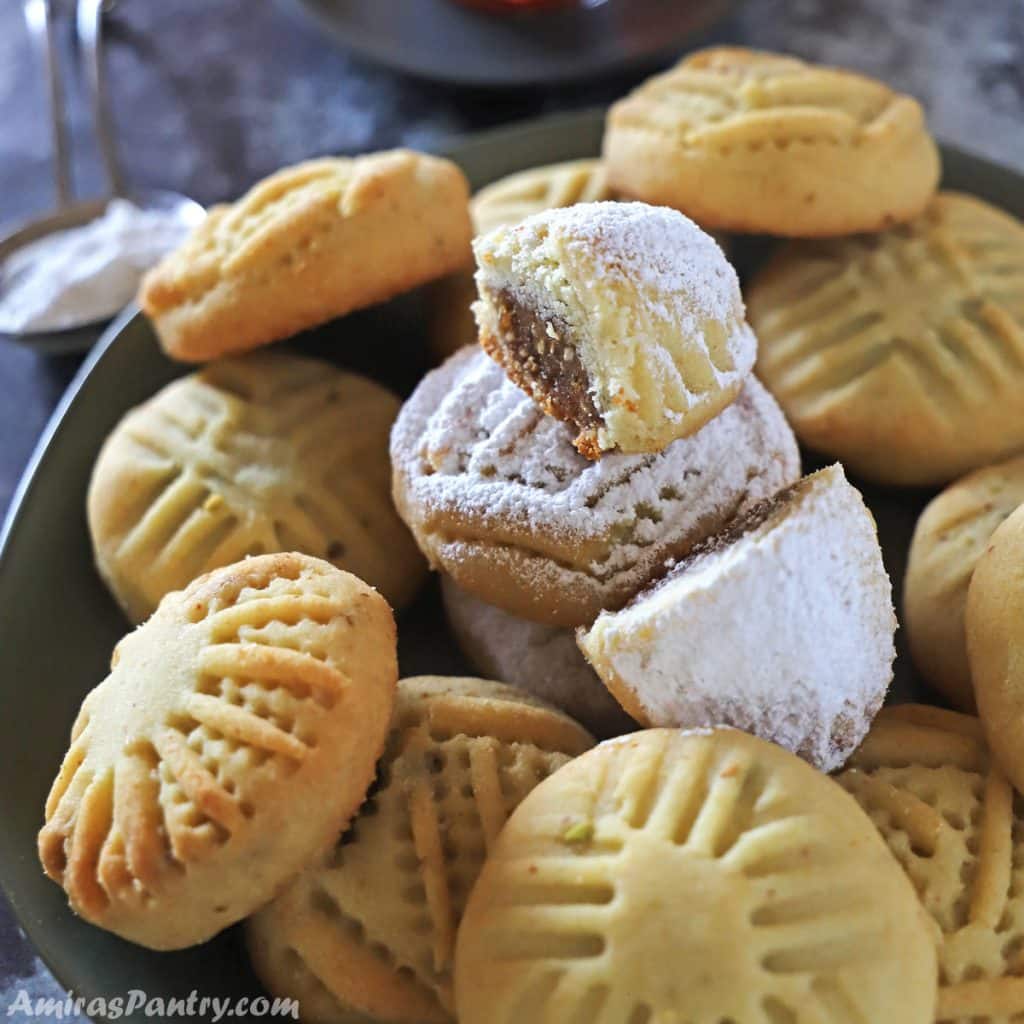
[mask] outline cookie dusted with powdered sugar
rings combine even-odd
[[[812,475],[756,506],[727,530],[698,547],[663,579],[616,613],[602,613],[591,628],[578,634],[579,646],[608,687],[635,719],[648,726],[696,727],[730,725],[779,743],[827,772],[840,766],[857,746],[881,706],[892,677],[896,620],[873,518],[838,464]]]
[[[467,348],[425,377],[401,411],[391,434],[395,504],[431,563],[476,597],[519,617],[562,627],[590,624],[601,609],[621,607],[642,585],[663,572],[666,560],[680,557],[747,508],[800,477],[796,442],[777,405],[753,377],[737,400],[694,436],[674,442],[660,453],[641,455],[610,454],[597,461],[586,460],[573,446],[573,428],[547,415],[478,348]]]
[[[474,307],[482,346],[545,411],[576,430],[575,447],[590,459],[614,448],[626,453],[657,452],[676,439],[693,434],[736,398],[753,366],[757,349],[756,338],[746,322],[738,279],[716,242],[679,211],[639,203],[599,202],[541,212],[512,227],[501,227],[474,240],[479,298]]]

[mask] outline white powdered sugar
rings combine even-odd
[[[468,347],[425,378],[403,408],[392,431],[391,449],[397,506],[434,562],[458,578],[458,562],[478,556],[482,545],[490,545],[489,562],[500,559],[502,551],[518,550],[518,578],[504,581],[509,587],[554,589],[583,586],[597,602],[589,619],[614,595],[620,604],[657,572],[667,557],[677,556],[757,500],[770,495],[799,476],[799,458],[793,434],[773,399],[753,377],[735,402],[693,436],[673,442],[659,453],[640,455],[608,454],[596,461],[586,460],[572,445],[573,429],[545,415],[479,348]],[[524,602],[489,598],[512,612]]]
[[[485,677],[512,684],[559,707],[600,738],[634,730],[635,725],[614,699],[580,652],[572,629],[560,629],[520,619],[480,600],[458,587],[447,577],[442,577],[442,593],[448,619],[461,649],[473,667]]]
[[[872,517],[838,465],[810,476],[781,497],[766,519],[736,537],[715,538],[620,612],[602,614],[589,631],[580,633],[579,645],[609,686],[641,708],[649,725],[680,727],[730,725],[781,744],[826,771],[837,769],[859,744],[884,699],[892,674],[896,619]]]

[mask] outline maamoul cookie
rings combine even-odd
[[[541,212],[511,227],[499,228],[474,240],[479,300],[474,306],[481,345],[546,412],[574,427],[576,448],[590,459],[615,448],[625,453],[657,452],[676,439],[693,434],[736,398],[756,359],[757,341],[746,322],[738,278],[715,241],[678,211],[635,203],[603,202]]]
[[[281,354],[261,353],[220,361],[176,381],[124,417],[106,441],[93,472],[87,503],[90,530],[98,569],[133,622],[144,620],[167,592],[182,588],[199,574],[251,554],[296,550],[323,558],[375,585],[395,608],[409,602],[426,571],[413,540],[395,512],[389,493],[388,433],[400,405],[396,397],[371,380],[316,360]]]
[[[702,727],[727,724],[776,742],[826,771],[839,767],[860,742],[883,701],[893,674],[895,619],[890,582],[883,565],[874,520],[838,464],[814,474],[752,508],[720,534],[697,546],[661,579],[617,612],[602,612],[590,629],[577,634],[581,649],[606,685],[635,719],[648,726]]]
[[[651,78],[609,110],[603,147],[609,184],[624,195],[678,208],[709,228],[802,237],[828,236],[878,230],[917,215],[935,191],[941,163],[918,102],[875,80],[853,73],[763,51],[722,47],[696,52],[665,73]]]
[[[591,158],[535,167],[506,176],[481,189],[469,202],[475,233],[484,233],[503,225],[516,223],[535,213],[548,209],[615,198],[607,185],[604,167],[600,160]],[[445,358],[464,346],[477,342],[477,326],[470,308],[477,295],[471,267],[437,282],[432,288],[430,330],[432,348],[437,356]]]
[[[757,373],[780,402],[802,442],[843,461],[848,469],[885,484],[939,484],[1024,449],[1024,242],[1024,226],[1012,216],[980,200],[956,193],[941,193],[914,222],[881,234],[815,243],[790,243],[756,278],[748,294],[749,315],[760,341]]]
[[[1024,507],[1020,507],[995,531],[985,552],[979,560],[969,586],[966,619],[967,648],[975,698],[990,746],[1004,771],[1019,791],[1024,792]]]
[[[468,207],[468,185],[461,171],[452,162],[406,149],[349,158],[321,158],[286,168],[263,180],[233,205],[214,207],[185,243],[147,274],[140,289],[139,303],[153,323],[163,347],[171,357],[187,361],[203,361],[272,342],[395,295],[468,264],[472,231]]]
[[[456,1002],[460,1024],[782,1024],[933,1024],[936,995],[936,956],[931,928],[909,882],[864,813],[836,783],[778,747],[732,729],[695,733],[653,729],[603,743],[538,786],[513,813],[485,864],[464,915],[456,950]]]
[[[1024,820],[1021,802],[986,748],[982,727],[977,719],[932,707],[904,705],[884,708],[864,742],[838,780],[867,811],[914,884],[923,905],[941,929],[937,1021],[979,1024],[1010,1024],[1024,1016]]]
[[[376,787],[350,829],[323,863],[306,871],[247,924],[248,945],[257,971],[273,994],[299,998],[304,1020],[328,1023],[366,1019],[416,1023],[450,1020],[452,959],[456,932],[465,902],[485,856],[509,814],[538,783],[594,743],[577,723],[548,705],[508,686],[477,679],[420,677],[400,681],[394,716]]]
[[[973,710],[975,704],[966,647],[965,615],[968,587],[975,567],[996,528],[1024,502],[1024,455],[971,473],[934,498],[919,518],[910,549],[904,588],[904,624],[914,662],[925,679],[940,690],[946,698],[962,710]]]
[[[318,559],[292,553],[255,557],[216,571],[165,597],[151,619],[116,645],[108,677],[85,698],[71,734],[71,744],[48,797],[38,844],[44,871],[66,890],[72,908],[85,919],[126,939],[154,949],[177,949],[204,941],[264,905],[285,882],[323,853],[364,799],[386,736],[397,677],[395,624],[385,600],[358,579]]]
[[[580,652],[571,629],[551,627],[515,617],[459,588],[446,575],[441,580],[443,601],[448,621],[459,647],[473,668],[487,678],[497,679],[520,688],[559,707],[600,737],[614,736],[634,730],[636,726],[611,695]]]
[[[792,433],[771,397],[752,377],[738,400],[691,438],[677,441],[656,455],[611,454],[592,463],[572,447],[573,429],[547,415],[480,349],[470,347],[424,378],[397,418],[391,441],[396,506],[430,561],[471,594],[518,617],[561,627],[589,624],[602,608],[620,607],[671,558],[678,557],[755,502],[799,477],[799,457]]]

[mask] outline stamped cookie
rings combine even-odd
[[[702,727],[727,724],[778,743],[826,771],[839,767],[862,739],[884,699],[892,676],[896,619],[873,518],[837,464],[812,475],[756,505],[723,532],[697,546],[658,581],[617,612],[602,612],[590,629],[578,631],[579,646],[606,685],[635,719],[648,726]]]
[[[932,707],[904,705],[884,709],[846,770],[836,779],[866,810],[915,885],[922,904],[940,928],[938,1023],[1007,1024],[1024,1016],[1024,822],[1021,801],[989,753],[978,719]]]
[[[155,949],[176,949],[203,942],[267,902],[283,884],[326,850],[364,799],[387,734],[397,675],[394,619],[384,599],[356,578],[320,560],[294,553],[255,557],[214,572],[165,597],[153,617],[117,644],[108,677],[85,698],[71,734],[71,743],[49,795],[37,846],[45,872],[65,889],[73,909],[85,919],[131,941]]]
[[[260,353],[220,361],[172,383],[122,419],[103,447],[92,475],[87,504],[89,524],[98,569],[133,622],[146,619],[166,593],[183,587],[200,574],[252,554],[294,550],[323,558],[376,586],[395,608],[409,602],[427,571],[412,538],[396,514],[390,496],[389,431],[399,407],[399,399],[375,382],[316,360],[275,353]]]
[[[597,461],[586,460],[572,445],[573,429],[547,415],[478,348],[465,350],[425,377],[398,416],[391,441],[396,506],[430,561],[471,594],[518,617],[560,627],[589,624],[602,608],[620,607],[670,560],[717,531],[743,509],[799,478],[799,457],[792,433],[770,395],[751,377],[739,399],[697,433],[653,455],[610,454]]]
[[[397,150],[350,158],[321,158],[286,168],[263,180],[233,205],[214,207],[185,243],[145,276],[138,303],[153,323],[161,343],[170,356],[186,361],[205,361],[279,340],[357,309],[376,303],[469,264],[471,234],[467,181],[452,162],[408,150]]]
[[[933,1024],[936,995],[936,957],[930,926],[909,882],[866,816],[837,784],[778,747],[732,729],[695,733],[653,729],[599,745],[539,785],[513,813],[485,864],[464,915],[456,951],[456,1002],[460,1024],[562,1024],[566,1022],[693,1022],[697,1024],[784,1022]]]
[[[939,179],[940,159],[917,101],[865,76],[772,53],[722,46],[694,53],[666,72],[648,80],[609,110],[603,146],[609,184],[625,196],[678,208],[708,228],[799,237],[828,236],[879,230],[917,215],[933,194]]]
[[[924,678],[960,709],[971,711],[975,704],[966,647],[965,616],[968,588],[975,567],[997,527],[1024,502],[1024,455],[971,473],[933,499],[919,518],[910,549],[904,588],[904,625],[914,662]]]
[[[497,679],[520,688],[559,707],[600,737],[610,737],[635,730],[636,725],[611,695],[579,650],[573,630],[548,626],[515,617],[459,588],[446,576],[442,576],[441,587],[446,616],[459,647],[473,668],[487,678]]]
[[[575,445],[586,457],[595,458],[614,448],[626,453],[658,452],[674,440],[693,434],[735,399],[754,364],[758,344],[746,321],[737,275],[714,240],[677,211],[635,203],[604,202],[542,212],[514,226],[497,229],[474,240],[479,300],[474,306],[482,346],[545,411],[576,430]]]
[[[1024,792],[1024,507],[1020,507],[996,529],[984,553],[979,560],[969,585],[966,618],[966,630],[969,664],[976,702],[990,746],[1004,771],[1019,791]]]
[[[915,221],[881,234],[814,243],[790,243],[756,278],[747,294],[749,315],[760,342],[757,372],[781,404],[802,442],[841,460],[851,471],[884,483],[917,485],[942,483],[1024,449],[1024,411],[1020,398],[1024,382],[1024,226],[1012,216],[980,200],[958,193],[941,193]]]
[[[399,682],[395,711],[376,786],[350,829],[327,858],[295,880],[247,924],[248,945],[257,971],[273,994],[299,998],[305,1019],[336,1021],[365,1018],[413,1024],[450,1020],[452,955],[463,907],[484,859],[509,814],[538,783],[593,744],[592,738],[568,716],[512,687],[477,679],[418,677]],[[319,1009],[308,1018],[307,998]]]

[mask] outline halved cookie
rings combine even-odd
[[[922,904],[940,928],[938,1021],[1001,1024],[1022,1018],[1024,1006],[1024,805],[987,749],[981,723],[975,718],[931,707],[904,705],[885,708],[837,781],[855,797],[874,822],[913,883]]]
[[[482,346],[548,413],[576,430],[575,446],[590,459],[615,448],[625,453],[657,452],[677,438],[692,435],[736,398],[754,363],[758,343],[747,324],[738,279],[716,242],[679,212],[638,203],[585,203],[540,213],[512,226],[495,230],[474,240],[479,300],[474,306]]]
[[[586,459],[572,446],[573,430],[547,415],[480,349],[468,348],[425,377],[402,409],[392,433],[393,489],[398,509],[432,564],[473,595],[516,616],[562,628],[590,623],[602,608],[620,607],[644,584],[664,571],[665,560],[680,557],[752,504],[799,478],[799,457],[792,433],[770,395],[751,377],[739,398],[697,433],[649,456],[612,453],[595,462]]]
[[[872,236],[789,244],[759,273],[748,293],[749,316],[760,340],[757,373],[779,401],[802,442],[842,461],[850,470],[871,479],[894,484],[939,484],[1024,449],[1024,412],[1020,397],[1024,384],[1024,225],[1011,215],[971,196],[943,192],[912,223]]]
[[[386,736],[397,676],[395,624],[385,600],[358,579],[318,559],[292,553],[254,557],[199,578],[184,590],[167,595],[151,619],[116,645],[108,677],[86,697],[72,731],[71,744],[47,800],[38,851],[46,873],[66,890],[72,908],[89,922],[152,949],[176,949],[202,942],[267,903],[284,883],[326,850],[364,799]]]
[[[602,612],[590,629],[578,631],[579,646],[606,685],[635,719],[648,726],[702,727],[727,724],[773,741],[828,771],[840,766],[860,742],[883,701],[892,677],[896,620],[873,518],[838,464],[810,476],[760,503],[720,534],[697,546],[660,580],[618,612]]]
[[[388,434],[399,407],[399,399],[375,382],[320,361],[282,354],[261,353],[220,361],[172,383],[123,418],[105,442],[93,471],[88,497],[88,521],[98,569],[133,623],[145,620],[166,593],[182,588],[198,575],[252,554],[294,550],[326,559],[379,589],[395,608],[409,602],[425,575],[425,565],[389,497]]]
[[[960,709],[973,710],[975,703],[966,646],[965,617],[968,588],[974,569],[998,526],[1024,502],[1024,455],[971,473],[945,490],[930,502],[917,522],[910,549],[904,587],[904,623],[915,664],[924,677]]]
[[[936,995],[936,956],[930,924],[908,880],[865,814],[836,783],[775,745],[727,728],[693,734],[659,728],[603,743],[540,784],[515,811],[491,851],[466,907],[456,949],[456,1003],[460,1024],[683,1021],[704,1024],[781,1022],[933,1024]]]
[[[671,70],[650,79],[609,110],[603,148],[610,185],[628,197],[676,207],[709,228],[808,238],[879,230],[917,215],[933,195],[939,178],[939,155],[917,101],[865,76],[773,53],[721,46],[690,54]]]
[[[455,938],[463,907],[484,859],[509,814],[538,783],[593,744],[590,736],[576,723],[547,704],[508,686],[477,679],[418,677],[399,682],[395,712],[376,786],[350,829],[326,859],[297,878],[247,924],[247,940],[256,970],[273,994],[299,998],[305,1020],[336,1022],[369,1019],[414,1024],[452,1019],[451,972]]]
[[[279,340],[357,309],[377,303],[468,264],[471,229],[466,178],[453,162],[406,149],[349,158],[321,158],[285,168],[259,183],[233,205],[214,207],[185,243],[145,276],[139,292],[139,304],[153,323],[161,343],[171,357],[187,361],[205,361]]]

